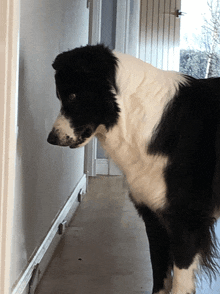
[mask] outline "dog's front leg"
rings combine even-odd
[[[142,217],[144,221],[149,242],[151,259],[153,275],[153,289],[152,294],[170,294],[172,283],[171,271],[172,267],[172,261],[170,253],[170,243],[168,235],[166,230],[160,222],[156,214],[150,210],[147,206],[141,205],[143,206],[136,206],[139,213]]]

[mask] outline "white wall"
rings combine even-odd
[[[73,150],[50,145],[46,142],[47,136],[58,113],[60,106],[55,94],[54,73],[51,65],[57,54],[63,51],[88,43],[88,20],[89,12],[86,6],[88,0],[43,0],[21,0],[20,56],[19,67],[19,98],[16,178],[16,197],[15,201],[12,251],[11,286],[15,283],[49,230],[54,219],[68,198],[83,174],[84,158],[84,148]]]

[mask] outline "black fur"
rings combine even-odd
[[[164,289],[164,279],[167,278],[167,274],[170,268],[172,268],[173,262],[171,254],[170,245],[170,240],[166,229],[156,214],[150,210],[147,206],[141,205],[135,205],[138,212],[141,217],[142,217],[145,224],[147,234],[149,242],[150,251],[153,274],[153,293],[157,293],[162,289]]]
[[[213,188],[213,181],[214,177],[220,178],[217,170],[216,143],[220,119],[220,79],[202,80],[197,80],[192,78],[188,78],[189,82],[188,85],[182,85],[174,98],[170,101],[156,130],[148,149],[149,154],[162,154],[169,157],[168,165],[164,171],[164,175],[167,189],[166,197],[168,201],[168,207],[159,213],[163,223],[169,233],[171,244],[171,251],[176,265],[180,268],[188,268],[192,260],[196,253],[200,253],[202,260],[202,264],[208,273],[210,269],[214,274],[218,267],[214,259],[217,255],[217,243],[214,231],[214,227],[215,219],[213,218],[214,212],[219,207],[219,194],[214,193]]]
[[[92,46],[89,45],[84,47],[78,48],[59,54],[56,58],[52,66],[56,71],[55,77],[57,89],[61,98],[63,107],[60,112],[71,120],[73,127],[77,128],[82,142],[94,132],[98,125],[103,124],[107,130],[114,126],[117,122],[120,110],[116,101],[115,94],[117,91],[116,80],[115,80],[117,65],[117,59],[110,50],[102,45]],[[77,98],[72,101],[70,94],[75,94]]]
[[[134,203],[140,215],[144,221],[149,239],[154,283],[153,294],[165,288],[164,280],[174,263],[179,269],[187,269],[192,263],[193,259],[198,253],[201,257],[201,265],[208,274],[217,273],[218,267],[215,259],[218,255],[217,241],[214,230],[215,218],[215,212],[220,210],[220,78],[203,80],[187,77],[188,83],[180,85],[175,97],[170,97],[170,101],[165,108],[159,124],[155,128],[151,141],[146,151],[149,155],[161,155],[168,158],[168,163],[164,171],[164,178],[166,186],[166,198],[167,204],[164,208],[154,212],[145,205]],[[110,50],[102,45],[77,48],[58,55],[53,64],[56,71],[55,77],[58,96],[62,103],[61,114],[70,120],[78,139],[72,146],[67,140],[66,144],[71,147],[76,147],[92,135],[100,124],[104,124],[107,130],[114,127],[118,122],[120,110],[116,100],[116,95],[119,91],[116,84],[116,73],[118,60]],[[52,144],[59,144],[55,131],[53,130],[47,140]]]

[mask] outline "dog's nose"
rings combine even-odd
[[[59,138],[57,134],[54,129],[49,133],[47,140],[47,142],[53,145],[59,145]]]

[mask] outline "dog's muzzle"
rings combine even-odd
[[[87,144],[93,136],[94,134],[93,128],[89,126],[83,128],[80,135],[72,137],[61,130],[54,127],[53,128],[51,132],[49,134],[47,140],[47,142],[53,145],[64,146],[68,146],[71,148],[76,148],[81,147]]]
[[[60,139],[55,129],[53,129],[49,134],[47,140],[47,142],[53,145],[65,146],[69,146],[69,143],[67,141],[61,140]]]

